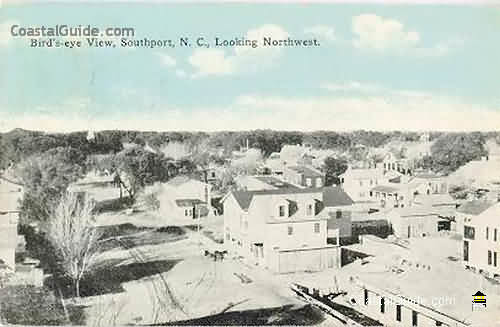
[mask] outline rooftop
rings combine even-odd
[[[175,200],[175,201],[178,207],[191,207],[195,205],[201,204],[205,204],[205,202],[199,199],[179,199]]]
[[[295,171],[305,175],[308,177],[323,177],[324,175],[316,170],[306,166],[289,166],[288,168]]]
[[[323,190],[323,202],[325,207],[345,206],[354,204],[354,202],[349,196],[342,188],[338,187],[324,187]]]
[[[342,174],[339,176],[342,177],[349,176],[350,178],[357,179],[383,178],[383,172],[381,169],[375,168],[357,168],[355,169],[349,168]]]
[[[276,188],[297,188],[297,187],[293,185],[283,181],[282,180],[275,177],[269,176],[254,176],[254,178],[262,182],[270,185]]]
[[[461,204],[457,210],[458,212],[471,215],[478,215],[489,208],[495,204],[494,202],[491,202],[483,200],[471,200],[473,201],[468,201]]]

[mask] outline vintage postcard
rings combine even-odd
[[[405,326],[500,327],[500,3],[493,1],[367,1],[224,2],[212,1],[86,1],[0,0],[0,326],[151,326],[174,325],[213,326]]]

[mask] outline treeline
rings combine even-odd
[[[102,131],[95,133],[95,139],[91,142],[87,142],[87,132],[57,133],[48,133],[16,129],[8,133],[0,134],[0,168],[4,168],[11,163],[16,163],[34,154],[41,153],[60,147],[70,147],[79,151],[84,155],[115,153],[123,150],[123,143],[131,143],[144,146],[146,144],[154,148],[159,148],[171,142],[178,142],[193,147],[205,142],[208,147],[228,155],[233,151],[248,145],[261,150],[265,157],[274,152],[279,152],[284,144],[309,144],[315,148],[345,150],[358,145],[369,147],[380,147],[392,140],[415,141],[419,139],[420,134],[415,132],[390,132],[360,131],[346,132],[322,131],[310,132],[288,131],[260,130],[235,132],[225,131],[209,133],[199,132],[159,132],[125,131],[118,130]],[[432,133],[430,138],[437,138],[440,133]]]

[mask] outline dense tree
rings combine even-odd
[[[347,163],[345,160],[332,157],[327,157],[324,162],[323,169],[325,173],[325,185],[328,186],[335,184],[335,185],[339,185],[340,183],[338,176],[344,173],[348,169]]]
[[[172,172],[172,166],[171,161],[162,154],[157,154],[145,150],[141,147],[137,146],[122,151],[117,154],[114,159],[116,168],[122,178],[123,185],[132,200],[134,201],[139,191],[140,191],[147,185],[156,182],[163,182],[167,180]]]
[[[437,172],[441,172],[447,174],[456,170],[461,166],[473,160],[479,159],[488,154],[485,145],[485,138],[479,133],[453,133],[440,136],[431,147],[431,156],[425,158],[419,163],[425,168],[429,168]]]
[[[24,185],[24,195],[21,204],[22,218],[28,221],[45,221],[49,218],[50,210],[59,200],[61,195],[65,192],[70,183],[75,181],[84,175],[85,171],[85,157],[77,150],[73,148],[68,148],[58,147],[41,154],[36,154],[30,157],[19,165],[17,172],[18,177]]]

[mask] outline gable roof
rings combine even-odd
[[[245,191],[238,191],[234,190],[236,191],[232,191],[232,194],[235,199],[239,205],[243,210],[247,210],[249,207],[253,197],[253,192]]]
[[[354,179],[363,179],[378,178],[382,178],[383,176],[383,172],[381,169],[375,168],[357,168],[355,169],[349,168],[342,174],[338,176],[341,177],[345,177],[347,176]]]
[[[459,212],[466,214],[474,215],[478,215],[492,206],[494,203],[482,200],[471,200],[473,201],[468,201],[463,203],[457,210]]]
[[[270,189],[252,191],[240,190],[232,190],[231,192],[241,208],[244,210],[248,209],[254,196],[263,195],[276,195],[299,194],[322,194],[322,189],[299,188],[293,187],[288,188]],[[226,200],[224,198],[222,201]]]
[[[323,177],[323,174],[313,169],[306,166],[289,166],[288,168],[295,171],[305,175],[305,176],[310,177]]]
[[[323,202],[325,207],[345,206],[354,204],[354,202],[349,196],[342,188],[337,186],[338,187],[325,187],[323,190]]]
[[[203,184],[206,184],[200,181],[185,175],[180,175],[173,178],[166,182],[166,185],[173,186],[179,186],[188,182],[193,181]]]

